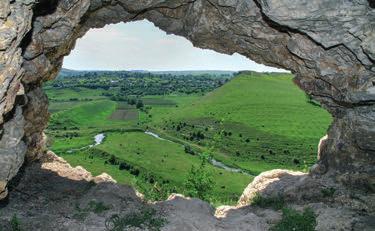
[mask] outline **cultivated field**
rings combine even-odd
[[[113,112],[109,118],[112,120],[137,120],[139,115],[139,113],[137,109],[115,109],[117,110]]]

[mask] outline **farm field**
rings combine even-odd
[[[122,95],[114,97],[110,92],[121,91],[120,87],[112,86],[105,89],[97,86],[88,88],[82,86],[66,88],[47,86],[45,90],[50,100],[49,110],[52,114],[47,132],[49,148],[75,166],[81,165],[94,174],[108,173],[120,183],[132,185],[141,192],[147,194],[156,190],[160,196],[148,195],[153,200],[165,199],[170,192],[184,193],[184,183],[192,166],[199,166],[201,153],[207,153],[217,160],[228,166],[242,170],[248,174],[227,171],[211,164],[207,166],[208,171],[213,175],[215,182],[210,200],[214,205],[227,204],[235,204],[244,189],[256,175],[267,170],[278,168],[305,170],[315,162],[318,141],[325,133],[331,120],[329,114],[319,106],[309,103],[304,93],[293,85],[291,74],[265,74],[252,72],[238,75],[225,84],[211,91],[192,93],[173,92],[168,94],[156,95],[148,94],[137,96],[132,95],[128,100]],[[94,144],[94,136],[101,133],[106,135],[101,143],[90,148],[88,146]],[[143,132],[151,131],[162,138],[158,138]],[[103,77],[102,82],[108,79],[112,82],[112,77]],[[189,83],[195,88],[193,76]],[[69,78],[69,84],[73,84],[75,79]],[[152,93],[156,89],[148,87]]]

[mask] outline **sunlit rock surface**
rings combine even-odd
[[[308,183],[306,174],[296,174],[283,170],[276,170],[263,173],[245,190],[240,202],[237,206],[221,206],[216,209],[206,202],[176,194],[171,195],[166,201],[154,202],[144,201],[140,195],[130,187],[116,184],[109,175],[104,174],[94,177],[88,171],[81,167],[71,167],[66,161],[49,151],[39,162],[35,162],[23,168],[20,175],[9,186],[9,197],[0,203],[1,216],[0,222],[2,230],[11,230],[9,221],[16,214],[21,228],[29,230],[109,230],[111,216],[125,217],[145,209],[152,209],[165,222],[161,230],[166,231],[186,230],[211,231],[265,231],[281,220],[281,211],[249,205],[251,199],[246,202],[242,199],[252,193],[257,193],[267,197],[280,193],[280,195],[293,191],[302,195],[309,190],[300,191],[294,185],[296,181],[300,185]],[[336,187],[335,197],[327,198],[320,196],[300,198],[293,198],[293,193],[284,199],[288,206],[300,211],[309,206],[316,214],[317,230],[321,231],[336,230],[373,230],[372,214],[375,207],[373,197],[362,195],[355,199],[348,197],[344,188]],[[280,191],[280,184],[289,189]],[[303,180],[290,181],[294,176]],[[129,230],[148,230],[146,226],[142,228]],[[93,205],[101,204],[100,210]]]

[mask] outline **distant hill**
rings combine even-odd
[[[85,73],[85,71],[79,71],[73,70],[62,68],[58,76],[61,77],[67,77],[81,75],[83,73]]]
[[[72,77],[90,73],[91,74],[95,73],[99,75],[101,74],[114,75],[120,75],[124,73],[147,73],[163,75],[169,75],[182,76],[187,75],[200,76],[204,75],[215,76],[224,76],[233,77],[237,72],[233,71],[213,70],[202,70],[180,71],[159,71],[137,70],[132,70],[128,71],[124,70],[119,71],[97,70],[74,70],[63,68],[62,68],[58,76],[59,78]]]
[[[190,71],[155,71],[150,73],[159,74],[163,74],[182,75],[209,75],[213,76],[228,75],[232,76],[238,72],[232,71],[214,70],[192,70]]]

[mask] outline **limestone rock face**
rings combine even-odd
[[[16,214],[21,228],[29,230],[94,230],[103,231],[108,230],[109,221],[112,216],[125,217],[135,213],[140,213],[146,209],[153,209],[159,217],[166,221],[161,229],[163,231],[174,231],[178,230],[195,231],[265,231],[281,220],[281,211],[249,205],[245,202],[237,206],[221,206],[215,210],[210,204],[204,201],[175,194],[171,195],[168,200],[150,203],[143,200],[131,187],[117,184],[111,181],[111,177],[106,174],[94,177],[88,171],[81,167],[71,167],[65,160],[48,151],[39,161],[28,164],[22,171],[23,176],[15,183],[11,182],[9,197],[0,203],[1,209],[0,223],[2,230],[11,230],[11,218]],[[363,206],[364,202],[368,203],[375,200],[369,196],[356,199],[342,199],[345,193],[334,198],[310,198],[301,202],[297,200],[287,201],[289,207],[300,210],[308,206],[315,212],[317,224],[316,229],[320,231],[341,230],[374,230],[373,217],[375,206],[370,204],[367,208]],[[279,193],[293,195],[298,193],[303,194],[309,190],[302,191],[296,186],[310,183],[307,175],[279,170],[275,170],[259,176],[244,192],[244,196],[250,193],[262,193],[265,197]],[[146,228],[128,228],[133,231],[150,230]],[[342,194],[341,188],[337,188],[336,194]],[[272,187],[273,184],[282,186]]]
[[[41,88],[44,81],[55,78],[62,65],[63,58],[74,48],[75,41],[82,36],[91,28],[98,28],[110,23],[125,22],[146,19],[152,22],[164,31],[185,37],[198,47],[212,49],[226,54],[239,53],[257,62],[290,70],[295,74],[295,82],[299,87],[319,101],[335,118],[328,132],[328,136],[320,147],[318,162],[312,173],[326,177],[361,190],[374,191],[375,136],[375,10],[372,1],[364,0],[351,1],[346,0],[172,0],[40,0],[2,0],[0,6],[0,192],[5,192],[6,183],[15,175],[25,156],[30,160],[41,158],[44,144],[42,131],[46,126],[48,117],[47,100]]]

